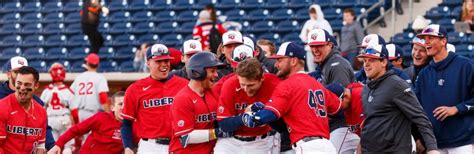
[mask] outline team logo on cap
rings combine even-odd
[[[434,29],[430,28],[426,28],[422,33],[430,33],[434,32]]]
[[[311,39],[314,40],[316,40],[318,35],[319,34],[315,33],[311,35]]]
[[[244,59],[248,56],[247,53],[241,52],[239,55],[240,60],[241,59]]]
[[[364,41],[365,43],[369,43],[371,41],[371,37],[367,37]]]
[[[20,65],[25,65],[25,62],[21,59],[20,59],[16,62]]]
[[[230,34],[229,33],[228,38],[233,40],[234,38],[235,40],[235,35],[234,34]]]
[[[190,43],[189,47],[190,45],[190,48],[195,49],[196,49],[196,44],[194,43]]]

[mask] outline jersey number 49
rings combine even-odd
[[[324,99],[324,94],[322,90],[309,90],[309,94],[308,103],[310,108],[313,109],[318,117],[325,117],[327,116],[325,104]]]

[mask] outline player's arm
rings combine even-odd
[[[57,140],[55,145],[63,149],[65,144],[72,139],[83,135],[89,132],[89,131],[97,129],[99,126],[100,128],[101,118],[101,114],[107,114],[99,112],[91,117],[86,119],[83,121],[75,125],[74,125],[70,128],[62,135]]]
[[[123,109],[121,115],[123,118],[121,129],[122,142],[124,147],[124,149],[132,149],[133,143],[132,145],[133,139],[133,122],[137,119],[135,119],[137,111],[138,106],[138,101],[135,97],[134,89],[137,88],[133,85],[131,85],[126,91],[125,93],[123,105]]]
[[[242,117],[241,115],[233,116],[236,115],[234,97],[235,99],[236,91],[235,93],[235,88],[232,88],[233,82],[225,82],[222,86],[222,88],[220,92],[218,107],[219,108],[217,114],[218,125],[221,130],[225,132],[230,132],[234,131],[242,126],[243,126],[242,119],[241,121]],[[212,88],[214,89],[218,89],[216,85]],[[230,81],[232,80],[227,80]]]
[[[428,150],[426,151],[437,150],[437,143],[433,131],[433,127],[427,117],[416,97],[409,86],[404,86],[398,85],[397,89],[398,93],[393,97],[393,101],[406,117],[412,121],[417,127],[422,137],[425,142],[425,146]]]
[[[123,144],[124,149],[129,150],[131,150],[133,147],[133,128],[133,121],[124,118],[122,122],[121,129],[122,142]]]
[[[7,121],[9,118],[9,108],[10,108],[8,104],[3,101],[0,101],[0,106],[3,106],[0,109],[0,154],[2,154],[4,153],[3,148],[4,147],[3,145],[6,139],[7,133],[6,129]]]

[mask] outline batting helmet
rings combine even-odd
[[[207,74],[205,69],[208,68],[213,67],[217,67],[219,68],[225,66],[225,64],[220,62],[216,57],[216,55],[210,52],[198,52],[191,57],[186,67],[187,76],[194,80],[203,80],[206,78]]]
[[[64,81],[66,75],[66,71],[63,65],[59,63],[53,63],[50,69],[49,68],[49,72],[53,81],[57,82],[58,81]]]

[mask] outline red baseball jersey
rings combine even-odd
[[[84,143],[81,147],[79,153],[84,154],[98,153],[105,154],[122,154],[123,150],[122,140],[120,130],[121,125],[121,121],[117,120],[112,112],[99,112],[91,117],[77,124],[70,128],[62,135],[58,139],[55,144],[60,147],[63,148],[66,143],[72,139],[83,135],[89,132],[91,132]]]
[[[217,115],[217,120],[222,120],[222,119],[238,115],[244,113],[246,107],[256,102],[260,102],[265,103],[269,101],[273,92],[275,87],[279,84],[281,80],[275,75],[264,73],[264,80],[260,88],[257,92],[254,97],[249,97],[246,93],[240,86],[237,76],[234,76],[226,81],[225,82],[222,88],[221,94],[219,98],[219,105]],[[265,134],[272,128],[264,124],[264,126],[255,128],[251,128],[244,126],[234,131],[234,135],[249,136],[257,136]]]
[[[309,75],[301,73],[293,74],[287,79],[281,82],[276,88],[269,103],[266,105],[266,109],[273,111],[279,118],[283,118],[289,129],[291,143],[294,143],[305,137],[312,136],[320,136],[329,139],[329,133],[328,114],[335,114],[341,109],[341,103],[338,97],[327,89],[325,89],[323,85]]]
[[[41,144],[45,143],[46,130],[47,120],[46,110],[33,99],[30,99],[32,103],[30,109],[26,110],[19,103],[16,98],[15,93],[13,93],[4,98],[0,100],[0,153],[32,153],[36,151],[36,147]]]
[[[363,87],[364,85],[361,83],[353,83],[348,85],[347,84],[347,88],[351,89],[351,101],[347,109],[344,109],[344,115],[347,123],[353,132],[359,135],[360,135],[361,127],[360,127],[363,120],[364,120],[363,113],[362,97]]]
[[[230,73],[230,74],[224,76],[217,82],[213,85],[212,90],[218,98],[220,96],[222,87],[225,81],[226,81],[236,75],[234,73]]]
[[[131,85],[129,87],[126,91],[124,99],[123,110],[121,114],[123,118],[134,121],[136,124],[138,138],[171,138],[171,132],[170,115],[169,113],[171,104],[173,103],[174,97],[177,93],[180,90],[188,84],[188,80],[177,76],[173,76],[167,81],[163,83],[149,77],[137,81]]]
[[[209,35],[213,25],[212,23],[203,23],[205,24],[201,24],[194,27],[193,32],[193,39],[196,39],[200,41],[202,45],[203,50],[210,50]],[[215,24],[216,28],[220,35],[224,34],[226,31],[222,24]]]
[[[199,96],[198,94],[191,90],[189,86],[187,86],[179,92],[176,96],[175,101],[171,106],[171,115],[173,131],[173,135],[171,139],[170,148],[170,152],[177,153],[211,153],[215,145],[216,139],[209,142],[194,144],[188,144],[186,148],[183,148],[180,142],[180,136],[190,133],[194,130],[205,129],[210,129],[215,128],[216,113],[217,107],[217,99],[211,90],[206,91],[204,97]]]

